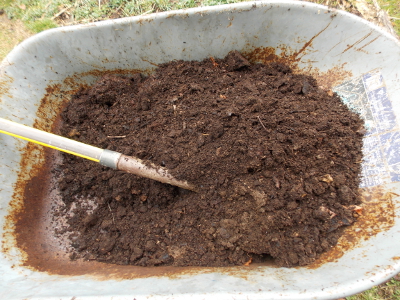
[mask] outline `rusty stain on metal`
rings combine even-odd
[[[36,177],[42,170],[42,166],[45,161],[44,151],[43,147],[37,145],[32,143],[27,143],[25,147],[20,151],[22,152],[20,164],[20,170],[16,184],[14,186],[14,192],[11,200],[9,204],[9,212],[5,219],[4,230],[2,241],[2,252],[11,256],[10,250],[14,248],[19,248],[22,258],[27,258],[27,254],[23,251],[23,247],[17,247],[18,243],[18,223],[25,217],[26,205],[28,202],[24,200],[24,195],[30,193],[25,193],[27,185],[31,182],[31,179]],[[62,106],[59,101],[55,101],[60,91],[60,85],[49,85],[46,89],[46,93],[42,100],[37,112],[38,117],[35,121],[33,127],[50,132],[51,128]],[[35,228],[27,226],[24,230],[32,230]],[[43,184],[37,184],[42,188]],[[65,102],[65,99],[60,100]]]
[[[1,74],[0,81],[0,96],[6,96],[11,98],[12,97],[10,93],[9,92],[9,88],[12,83],[13,83],[14,79],[11,76],[7,75],[5,72]],[[0,104],[2,101],[0,97],[0,99]]]
[[[344,42],[342,41],[340,41],[334,45],[331,49],[327,51],[325,55],[327,55],[329,53],[336,47],[342,43]]]
[[[300,61],[301,57],[298,57],[299,55],[305,51],[308,47],[312,46],[312,43],[314,40],[316,38],[322,33],[331,25],[332,21],[328,23],[328,25],[319,32],[313,36],[310,40],[305,43],[304,44],[302,48],[293,55],[293,59],[296,61]]]
[[[336,66],[324,72],[312,67],[311,68],[312,62],[308,62],[310,66],[309,68],[299,67],[298,52],[286,46],[280,46],[278,49],[270,47],[259,47],[243,53],[248,60],[253,63],[272,63],[270,62],[282,63],[290,66],[295,73],[301,73],[309,75],[315,78],[322,89],[328,90],[346,80],[352,77],[352,73],[345,68],[347,62]],[[278,55],[276,53],[277,49],[282,52]],[[307,61],[302,61],[303,64],[307,64]]]
[[[90,76],[92,77],[99,78],[107,74],[107,75],[111,74],[116,75],[122,75],[126,76],[133,75],[139,73],[144,73],[148,74],[151,73],[152,69],[145,70],[131,69],[122,69],[118,70],[93,70],[80,73],[69,77],[64,80],[64,86],[68,85],[69,94],[75,94],[79,89],[83,88],[88,87],[88,84],[81,82],[83,78]]]
[[[59,113],[58,109],[60,108],[60,104],[64,102],[68,99],[66,94],[61,90],[61,85],[57,84],[53,84],[46,87],[46,93],[42,99],[38,110],[36,114],[37,116],[36,121],[34,125],[35,128],[46,131],[51,131],[53,121]],[[47,120],[45,121],[39,121],[41,120]]]
[[[321,88],[326,90],[331,88],[339,84],[352,77],[352,73],[344,68],[347,64],[348,63],[343,63],[341,64],[336,66],[329,70],[324,72],[320,72],[319,70],[314,69],[309,71],[308,73],[317,80],[318,84]]]
[[[348,45],[348,46],[342,53],[342,54],[346,52],[355,46],[362,42],[367,38],[374,32],[372,31],[370,32],[366,35],[354,43],[350,45]]]
[[[67,95],[71,95],[76,93],[78,91],[83,88],[87,88],[89,85],[81,79],[88,77],[92,77],[99,78],[107,74],[124,75],[129,76],[127,75],[132,75],[138,73],[150,73],[152,70],[144,70],[146,71],[135,69],[121,69],[117,70],[93,70],[84,72],[70,76],[64,79],[63,84],[53,88],[60,91],[60,93]]]
[[[389,230],[395,223],[395,210],[393,202],[393,198],[398,196],[383,187],[379,186],[380,187],[367,188],[361,189],[361,193],[363,212],[353,225],[345,229],[343,234],[340,238],[338,244],[329,251],[323,254],[312,264],[306,267],[312,269],[317,268],[326,263],[336,261],[348,251],[362,244],[362,242],[367,240],[381,232]]]
[[[115,60],[111,60],[106,57],[107,58],[105,58],[101,61],[104,63],[115,63],[119,61]],[[107,49],[103,49],[108,51],[110,50]]]
[[[25,216],[21,213],[25,211],[24,191],[26,185],[32,177],[36,176],[37,173],[40,172],[41,163],[43,160],[41,149],[36,144],[28,143],[21,157],[20,168],[20,172],[18,175],[18,179],[14,187],[14,192],[8,208],[8,214],[5,218],[5,223],[3,228],[2,247],[2,252],[8,255],[13,256],[10,251],[13,249],[18,248],[22,251],[24,250],[17,246],[17,222]],[[23,259],[28,257],[23,251],[21,254]]]
[[[154,21],[154,17],[150,16],[142,15],[142,19],[141,17],[138,21],[137,19],[137,24],[142,25],[146,23],[150,23]],[[151,12],[154,13],[158,13],[156,12]]]
[[[379,38],[379,36],[375,38],[370,41],[364,45],[357,49],[357,50],[361,50],[375,41]]]

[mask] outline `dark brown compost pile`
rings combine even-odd
[[[121,264],[145,266],[165,265],[182,266],[218,266],[241,265],[252,260],[256,262],[272,256],[278,265],[287,267],[310,264],[322,253],[336,244],[344,226],[354,223],[356,215],[351,206],[359,203],[358,191],[362,141],[362,122],[358,115],[348,110],[337,95],[329,96],[327,92],[319,89],[314,79],[308,76],[293,74],[289,67],[277,63],[252,65],[237,52],[232,52],[224,59],[207,59],[201,62],[176,61],[161,65],[150,77],[139,74],[132,76],[106,75],[93,85],[75,95],[62,114],[62,134],[85,143],[135,156],[166,167],[176,176],[189,181],[201,188],[199,194],[103,167],[96,163],[65,154],[61,166],[62,174],[59,184],[63,199],[68,207],[82,197],[94,200],[96,208],[92,211],[79,204],[74,210],[75,215],[68,220],[72,246],[76,249],[72,257]]]

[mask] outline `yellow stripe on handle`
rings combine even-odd
[[[104,151],[102,149],[89,145],[67,138],[27,126],[1,118],[0,119],[0,132],[11,136],[19,138],[44,146],[65,152],[74,155],[96,162],[101,162],[101,157]]]
[[[48,144],[38,141],[28,138],[18,135],[8,132],[1,130],[0,129],[0,133],[2,133],[25,140],[31,142],[44,146],[61,151],[77,156],[90,160],[97,162],[101,161],[100,160],[95,158],[84,155],[71,151],[64,149]]]

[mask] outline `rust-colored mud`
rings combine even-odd
[[[10,86],[14,80],[13,78],[4,73],[2,74],[0,74],[1,75],[0,80],[0,96],[7,96],[11,97],[11,96],[8,91]],[[0,105],[2,102],[0,97],[0,99]]]
[[[346,69],[346,63],[342,64],[323,72],[317,69],[312,67],[314,61],[309,61],[303,58],[313,50],[313,41],[320,36],[331,24],[330,22],[328,25],[310,39],[307,41],[298,41],[298,43],[302,45],[299,51],[285,45],[282,45],[277,48],[267,47],[250,48],[249,52],[244,52],[245,57],[252,63],[261,62],[261,63],[274,62],[284,63],[290,66],[294,72],[298,72],[305,73],[315,78],[322,89],[331,89],[331,88],[347,79],[351,78],[352,74],[349,70]],[[355,45],[365,40],[368,36],[366,36],[355,44]],[[299,66],[301,62],[302,67]],[[305,64],[308,67],[304,67]]]
[[[367,240],[381,232],[389,230],[395,223],[395,209],[392,199],[398,195],[386,190],[382,187],[376,187],[372,188],[367,188],[362,190],[362,205],[363,209],[361,214],[357,221],[351,227],[347,228],[337,244],[332,250],[325,253],[314,263],[307,268],[316,268],[327,262],[332,262],[336,261],[348,251],[360,245],[361,242]]]
[[[305,52],[307,48],[312,47],[312,43],[314,40],[316,38],[328,28],[331,24],[331,21],[328,25],[319,32],[313,36],[310,40],[306,42],[300,50],[296,52],[292,55],[293,59],[293,60],[297,62],[301,60],[302,56],[299,56]]]
[[[252,63],[261,62],[261,63],[276,62],[287,64],[297,73],[304,73],[313,77],[317,80],[319,86],[324,89],[328,90],[335,86],[352,77],[352,73],[346,69],[346,63],[341,64],[323,72],[310,66],[312,62],[309,61],[310,67],[306,69],[299,67],[299,54],[301,53],[305,54],[306,48],[296,52],[292,49],[285,46],[280,47],[281,54],[277,56],[275,48],[267,47],[261,47],[251,50],[250,52],[244,53],[245,57]],[[307,61],[302,61],[302,63],[307,63]],[[310,47],[311,43],[307,45]]]
[[[361,43],[362,42],[372,34],[372,31],[354,43],[350,45],[348,45],[348,47],[341,53],[345,53],[346,52],[355,46]]]
[[[2,240],[2,251],[6,254],[11,255],[9,251],[17,246],[23,259],[27,259],[28,255],[24,252],[25,240],[18,244],[19,229],[30,231],[35,231],[36,227],[31,225],[41,221],[37,217],[36,213],[32,213],[33,219],[31,223],[24,223],[28,215],[26,211],[30,209],[28,204],[32,204],[34,212],[40,211],[42,207],[39,202],[31,201],[33,199],[37,199],[38,192],[32,186],[32,178],[36,178],[46,170],[43,166],[45,162],[45,156],[44,147],[28,142],[22,152],[20,166],[20,170],[17,181],[14,187],[14,193],[9,205],[9,214],[7,215],[4,227],[4,232]],[[37,116],[33,127],[47,131],[51,131],[52,127],[59,112],[58,109],[61,108],[60,103],[56,103],[55,98],[60,91],[60,85],[49,85],[38,109]],[[43,189],[43,184],[36,182],[37,186],[41,186],[39,190]],[[21,221],[26,226],[20,226]]]
[[[4,228],[3,227],[4,233],[2,239],[2,252],[11,256],[11,249],[16,247],[17,243],[16,241],[18,234],[17,235],[18,221],[25,218],[24,212],[26,206],[29,201],[24,201],[24,191],[29,180],[37,175],[41,170],[42,163],[44,159],[40,147],[32,143],[28,143],[22,156],[21,161],[21,170],[19,174],[17,182],[14,187],[14,193],[11,201],[9,205],[9,213],[6,217]],[[21,254],[24,259],[28,258],[24,252]],[[33,166],[33,161],[36,161],[34,168]],[[40,205],[36,206],[40,209]]]

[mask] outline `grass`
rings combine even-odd
[[[106,19],[124,17],[147,14],[156,12],[203,6],[207,6],[232,3],[245,1],[247,0],[138,0],[38,0],[0,0],[0,8],[4,8],[6,13],[9,18],[19,19],[23,21],[29,29],[36,33],[60,25],[67,25],[92,22]],[[382,8],[387,11],[389,15],[397,33],[400,34],[400,1],[396,0],[377,0]],[[334,6],[344,9],[347,7],[341,3],[350,3],[355,0],[344,1],[326,0],[309,0],[312,2]]]
[[[40,19],[30,22],[28,21],[25,23],[28,29],[29,29],[35,33],[38,33],[45,30],[53,28],[58,27],[56,23],[54,21],[47,19]]]
[[[5,11],[8,17],[12,19],[14,18],[23,20],[35,33],[45,29],[56,27],[58,23],[65,25],[93,22],[106,19],[124,17],[147,14],[157,12],[202,6],[206,6],[239,2],[241,0],[224,0],[220,1],[212,0],[205,0],[201,1],[191,0],[182,0],[180,1],[166,0],[65,0],[0,0],[0,7],[5,7]]]
[[[0,9],[3,9],[7,15],[12,20],[5,24],[0,23],[0,39],[2,42],[0,46],[0,60],[19,42],[30,35],[44,30],[62,25],[66,25],[92,22],[106,19],[148,14],[156,12],[188,8],[200,6],[207,6],[232,3],[246,1],[244,0],[224,0],[220,1],[212,0],[129,0],[17,0],[0,0]],[[345,298],[348,300],[400,300],[400,276],[399,275],[386,283],[359,294]],[[400,34],[400,0],[378,0],[381,8],[388,12],[397,34]],[[327,4],[341,8],[343,3],[347,3],[346,1],[322,0],[308,0],[311,2],[322,4]],[[371,4],[373,0],[368,0]],[[350,3],[355,0],[349,0]]]
[[[0,15],[0,20],[0,61],[18,44],[33,34],[24,24],[21,20],[12,20],[14,21],[8,20],[4,15]]]
[[[383,10],[387,11],[387,12],[391,19],[390,21],[391,21],[397,34],[400,36],[400,1],[398,0],[378,0],[379,4]]]
[[[345,298],[348,300],[400,300],[400,281],[393,279],[391,279],[391,280],[384,284],[380,285],[362,293],[352,296]],[[396,276],[399,277],[399,275]]]
[[[55,3],[51,0],[49,2],[45,2],[40,0],[26,0],[20,1],[4,0],[0,0],[0,8],[3,8],[8,17],[8,18],[22,20],[26,27],[30,30],[35,33],[48,29],[53,28],[59,25],[50,17],[43,13],[43,11],[47,10],[54,13],[58,12],[58,6],[54,5]]]

